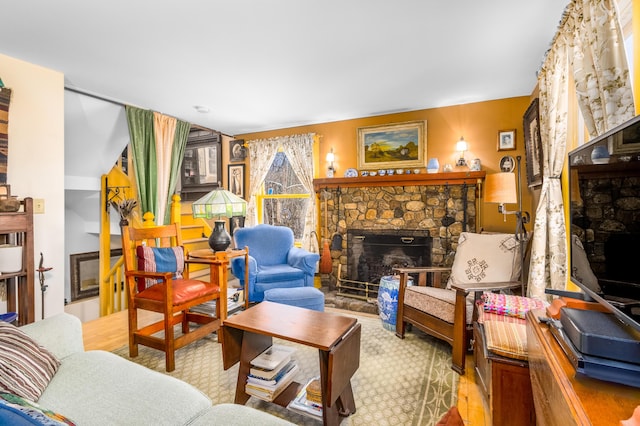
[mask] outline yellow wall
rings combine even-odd
[[[315,174],[320,177],[325,177],[327,164],[323,160],[332,147],[336,160],[337,176],[342,176],[347,168],[357,168],[357,128],[366,126],[420,120],[427,120],[427,148],[426,158],[438,157],[441,167],[446,163],[454,164],[459,155],[455,151],[455,144],[462,135],[469,145],[469,151],[464,155],[467,160],[479,158],[486,173],[494,173],[499,171],[499,161],[503,155],[522,156],[523,206],[533,215],[535,207],[532,203],[531,193],[527,186],[524,141],[522,118],[530,102],[530,96],[525,96],[470,104],[430,109],[327,123],[239,135],[235,138],[250,140],[313,132],[320,135],[319,153],[320,167]],[[503,218],[497,211],[497,205],[488,204],[480,211],[481,221],[480,226],[486,230],[512,232],[515,228],[515,219],[511,214],[504,223]],[[516,150],[508,151],[497,151],[498,130],[516,129]],[[509,210],[515,209],[516,205],[508,205]]]

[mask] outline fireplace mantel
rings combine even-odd
[[[445,184],[456,185],[480,183],[486,175],[485,171],[467,171],[463,172],[407,174],[386,176],[363,176],[348,178],[344,177],[340,178],[324,178],[314,179],[313,183],[315,192],[325,189],[334,188],[359,187],[404,186],[444,185]]]

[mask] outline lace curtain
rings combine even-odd
[[[543,182],[539,203],[536,212],[528,286],[528,296],[540,299],[544,298],[544,288],[564,289],[567,279],[567,244],[560,176],[566,156],[569,70],[572,70],[581,111],[590,134],[594,136],[601,134],[634,116],[634,107],[627,63],[615,6],[612,0],[575,0],[568,6],[555,38],[539,74],[540,102],[540,124],[543,149]]]
[[[256,195],[260,193],[263,182],[279,149],[282,148],[300,181],[309,192],[313,194],[313,178],[314,174],[313,157],[313,150],[314,134],[305,134],[247,141],[250,161],[249,198],[247,209],[247,225],[251,226],[258,223],[256,203]],[[305,230],[303,234],[303,247],[309,247],[310,232],[315,229],[315,197],[311,195],[310,202],[305,218]]]
[[[567,250],[565,225],[560,175],[563,167],[566,150],[567,119],[568,109],[568,57],[565,38],[560,36],[547,56],[545,63],[539,74],[540,102],[540,128],[543,152],[543,182],[534,224],[531,257],[527,290],[528,296],[539,299],[545,298],[544,290],[548,286],[552,288],[564,288],[566,281],[566,259]]]
[[[613,0],[580,0],[570,5],[567,11],[566,31],[573,33],[571,62],[579,105],[588,131],[591,138],[595,137],[634,117],[635,111],[633,96],[624,44],[624,40],[615,5]]]

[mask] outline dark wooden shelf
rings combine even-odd
[[[23,264],[22,271],[0,275],[0,281],[4,281],[7,288],[7,312],[18,312],[18,325],[24,325],[35,321],[34,296],[34,277],[35,267],[33,241],[33,198],[26,198],[21,201],[22,211],[0,213],[0,237],[23,247]]]
[[[640,176],[640,162],[636,161],[630,161],[628,162],[615,162],[604,164],[595,164],[575,165],[570,168],[573,170],[577,170],[579,176],[585,178],[612,177],[635,176]]]
[[[314,191],[318,192],[323,189],[346,187],[413,186],[437,185],[452,184],[450,185],[473,184],[480,183],[485,177],[486,171],[466,171],[464,172],[434,173],[432,174],[428,173],[376,176],[362,176],[350,178],[324,178],[314,179]]]

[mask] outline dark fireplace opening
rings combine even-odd
[[[349,229],[347,233],[347,276],[349,280],[371,283],[379,283],[382,276],[393,275],[393,267],[408,267],[431,266],[432,238],[427,230],[371,230]]]

